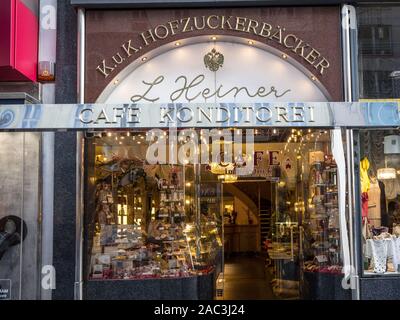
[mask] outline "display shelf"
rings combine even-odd
[[[189,276],[197,273],[192,256],[192,252],[200,252],[199,236],[195,233],[191,244],[191,238],[187,239],[184,231],[189,222],[186,212],[185,201],[184,166],[165,166],[165,170],[160,167],[160,172],[164,172],[164,176],[158,177],[157,183],[153,185],[151,190],[148,189],[148,180],[142,167],[138,167],[129,160],[123,160],[119,165],[124,164],[125,171],[113,170],[108,178],[104,180],[101,167],[96,168],[99,177],[96,194],[96,231],[92,247],[90,280],[104,280],[127,279],[132,280],[146,278],[167,278]],[[138,181],[122,180],[140,173]]]
[[[304,261],[319,266],[336,266],[340,261],[340,247],[337,245],[340,241],[340,237],[337,231],[339,227],[335,225],[338,213],[338,190],[336,173],[337,168],[332,156],[324,154],[324,161],[314,162],[310,167],[309,182],[308,180],[309,205],[306,209],[306,216],[303,223],[304,233]]]

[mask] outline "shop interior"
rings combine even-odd
[[[222,138],[217,144],[222,158],[211,158],[209,163],[192,163],[188,160],[172,164],[149,161],[149,152],[154,152],[154,142],[166,141],[166,151],[161,147],[153,155],[165,151],[171,157],[172,152],[169,146],[175,141],[183,146],[193,135],[207,154],[212,151],[215,141],[205,139],[201,129],[179,129],[178,140],[171,140],[170,131],[164,130],[155,140],[145,130],[90,132],[86,136],[85,233],[86,262],[85,277],[88,281],[153,279],[190,277],[215,272],[215,299],[312,299],[323,294],[328,295],[333,293],[321,293],[325,287],[341,280],[342,258],[339,227],[338,190],[337,166],[331,150],[331,130],[320,128],[261,128],[253,130],[254,142],[252,149],[247,146],[243,130],[228,129],[234,135],[243,135],[242,156],[234,156],[230,162],[223,156],[235,143]],[[244,174],[237,169],[252,163],[251,170]]]

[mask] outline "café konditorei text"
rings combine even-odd
[[[243,104],[230,103],[210,104],[151,104],[116,104],[73,104],[53,105],[49,104],[35,105],[0,105],[0,128],[9,130],[26,129],[71,129],[134,128],[177,127],[185,128],[198,127],[210,128],[219,127],[261,127],[265,126],[288,127],[292,126],[313,127],[345,127],[376,126],[382,124],[396,126],[400,125],[399,106],[398,102],[347,103],[343,102],[329,103],[322,102],[312,103],[265,103]]]

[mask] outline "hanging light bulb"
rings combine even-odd
[[[393,168],[381,168],[377,170],[377,178],[380,180],[395,179],[396,177],[396,170]]]

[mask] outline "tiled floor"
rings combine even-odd
[[[224,300],[237,300],[241,299],[246,300],[253,300],[274,299],[270,282],[269,276],[265,273],[264,258],[260,256],[248,256],[242,255],[225,259],[224,290]]]

